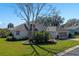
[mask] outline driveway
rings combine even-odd
[[[79,45],[74,47],[73,47],[66,50],[55,55],[56,56],[79,56]]]
[[[79,56],[79,47],[75,49],[61,56]]]
[[[56,56],[79,56],[79,45],[74,47],[73,47],[66,50],[55,55]],[[74,38],[70,40],[79,41],[79,38]]]
[[[68,52],[61,56],[79,56],[79,47],[77,46],[76,48]],[[79,38],[75,38],[77,39],[73,39],[71,40],[79,41]]]

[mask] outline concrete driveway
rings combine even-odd
[[[73,50],[61,56],[79,56],[79,48],[77,48]]]
[[[77,46],[70,48],[66,50],[55,55],[56,56],[79,56],[79,45],[77,45]],[[79,38],[74,38],[70,40],[79,41]]]
[[[79,56],[79,45],[74,47],[73,47],[66,50],[55,55],[56,56]]]
[[[71,49],[70,51],[62,55],[63,56],[79,56],[79,45],[77,46],[76,46],[72,48]],[[72,40],[79,41],[79,38],[74,38],[76,39],[72,39]]]

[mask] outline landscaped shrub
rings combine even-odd
[[[15,41],[17,39],[13,38],[15,37],[9,36],[7,38],[6,36],[6,41]]]
[[[15,41],[17,39],[14,38],[12,33],[10,32],[6,38],[7,41]]]
[[[37,44],[40,43],[44,43],[48,42],[49,37],[49,33],[44,31],[40,31],[42,32],[33,32],[32,34],[33,36],[31,40],[32,42]]]
[[[17,39],[11,36],[7,36],[9,37],[6,37],[6,41],[23,41],[29,39],[26,37],[21,39]]]

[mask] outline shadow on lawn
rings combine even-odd
[[[37,56],[40,56],[40,54],[37,48],[39,48],[39,49],[43,50],[49,53],[52,53],[52,54],[58,54],[56,53],[55,49],[52,49],[52,50],[51,49],[47,49],[48,48],[42,47],[42,45],[53,45],[57,43],[53,41],[49,41],[45,43],[43,42],[43,43],[33,43],[33,42],[25,41],[25,42],[23,42],[23,45],[30,45],[33,51],[32,52],[30,55],[37,55]],[[36,48],[36,47],[38,47]]]
[[[58,53],[55,53],[55,50],[54,52],[43,47],[42,47],[39,45],[34,45],[41,49],[49,53],[53,53],[56,54]],[[41,56],[40,55],[36,49],[33,45],[29,45],[31,46],[33,50],[31,54],[32,56],[35,52],[37,56]]]

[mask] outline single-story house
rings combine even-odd
[[[25,27],[25,24],[20,24],[22,25],[19,25],[13,28],[9,28],[9,29],[11,32],[14,38],[19,39],[21,39],[27,37],[27,27]]]
[[[19,25],[13,28],[9,28],[9,29],[11,32],[14,38],[18,39],[22,39],[28,37],[28,27],[25,23],[20,25]],[[41,31],[45,30],[46,27],[41,24],[35,24],[34,28],[35,27],[38,31]]]
[[[37,24],[33,24],[33,28],[34,26],[38,31],[42,31],[45,30],[49,32],[51,34],[52,38],[66,39],[69,37],[69,31],[66,29],[61,27],[49,26],[47,27],[42,24],[35,23]],[[24,23],[24,24],[19,25],[13,28],[9,28],[9,29],[11,32],[14,38],[18,39],[22,39],[28,37],[28,28],[27,24]]]

